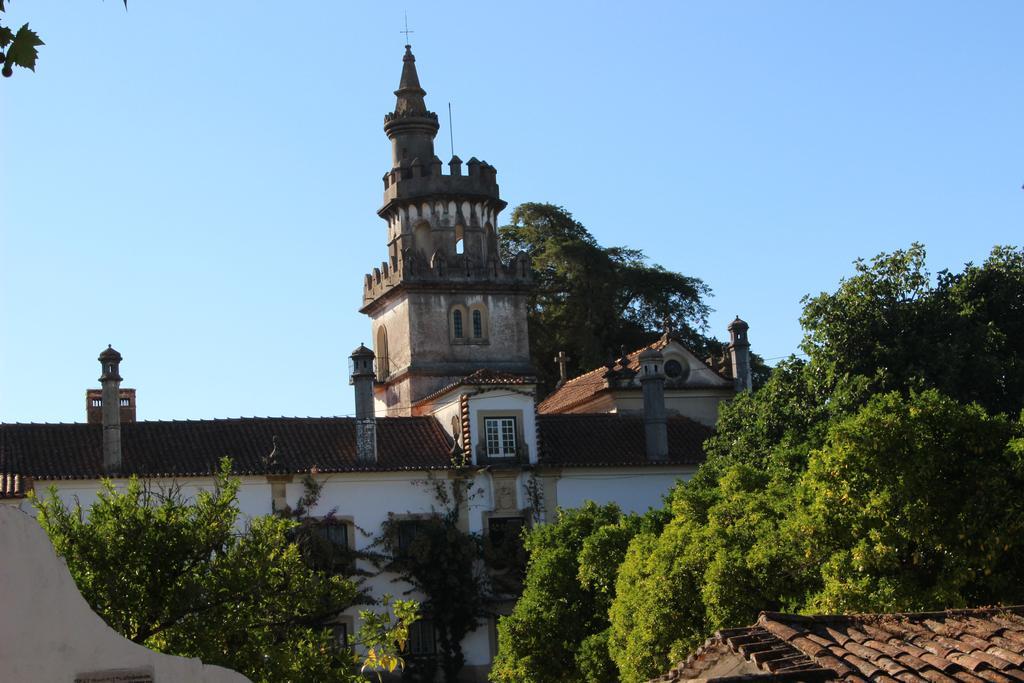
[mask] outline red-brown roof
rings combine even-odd
[[[649,349],[664,350],[674,338],[663,336],[650,344],[629,353],[625,357],[625,363],[618,363],[612,368],[602,366],[567,381],[544,399],[538,406],[538,413],[562,413],[584,404],[598,394],[611,388],[606,376],[610,370],[614,372],[624,370],[638,372],[640,367],[639,355]]]
[[[712,429],[686,417],[677,416],[668,418],[667,426],[668,432],[669,456],[667,461],[651,461],[646,457],[644,421],[642,416],[622,415],[614,413],[596,414],[541,414],[537,416],[540,462],[544,464],[567,466],[630,466],[654,464],[700,464],[705,458],[703,443],[713,433]]]
[[[248,418],[184,421],[152,421],[121,424],[123,473],[147,476],[203,476],[215,471],[222,456],[231,457],[235,474],[301,473],[316,469],[322,472],[373,470],[418,470],[450,467],[451,440],[439,423],[430,417],[377,418],[378,462],[370,465],[357,461],[354,418]],[[0,424],[0,472],[11,475],[29,476],[36,480],[63,479],[92,479],[102,477],[102,424]],[[277,437],[277,452],[273,463],[268,459]]]
[[[536,384],[536,377],[487,369],[479,369],[442,388],[419,400],[418,404],[428,402],[460,386],[518,385],[531,385]]]
[[[840,616],[808,616],[763,612],[754,626],[720,631],[685,661],[654,681],[670,682],[700,679],[721,682],[739,680],[834,680],[864,683],[869,680],[889,683],[918,681],[983,683],[1011,683],[1024,680],[1024,606],[919,613]],[[721,657],[730,655],[743,658],[761,673],[719,677],[707,676]]]

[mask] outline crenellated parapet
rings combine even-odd
[[[505,263],[494,255],[481,264],[463,254],[458,254],[450,257],[439,251],[427,259],[414,249],[407,249],[402,252],[399,258],[393,259],[391,263],[385,262],[364,277],[363,306],[367,305],[399,286],[419,286],[457,288],[462,285],[476,289],[492,287],[497,289],[529,287],[532,283],[531,261],[524,251]]]
[[[397,202],[428,197],[487,197],[500,204],[499,212],[506,204],[499,197],[496,169],[486,162],[471,158],[466,164],[466,174],[463,174],[462,161],[456,155],[447,163],[448,169],[444,169],[440,159],[435,156],[428,160],[415,159],[402,161],[383,176],[384,190],[383,206],[377,213],[383,217]]]

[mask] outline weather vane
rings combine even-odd
[[[406,43],[408,46],[410,43],[409,38],[409,34],[413,33],[414,31],[408,29],[408,23],[407,12],[405,12],[405,29],[399,33],[405,33]]]

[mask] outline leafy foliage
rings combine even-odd
[[[792,359],[780,364],[762,390],[736,398],[722,411],[715,436],[707,444],[708,460],[694,478],[673,493],[672,520],[658,537],[636,536],[620,569],[608,647],[624,681],[643,681],[664,670],[715,629],[750,623],[761,609],[824,611],[892,611],[1021,601],[1024,596],[1020,539],[1024,515],[1018,491],[1024,487],[1020,442],[1021,422],[1007,418],[1022,408],[1021,324],[1024,292],[1024,251],[997,247],[983,266],[967,265],[961,274],[941,273],[934,284],[924,268],[924,247],[916,246],[855,264],[856,276],[841,282],[837,292],[806,299],[803,318],[807,361]]]
[[[738,396],[721,411],[716,433],[706,444],[708,458],[691,481],[676,486],[657,524],[641,525],[629,534],[613,523],[588,530],[577,544],[553,526],[548,550],[531,555],[524,596],[499,631],[502,681],[541,680],[549,668],[568,680],[645,681],[667,669],[718,628],[752,623],[760,610],[813,611],[900,611],[1024,601],[1024,502],[1018,492],[1024,489],[1024,347],[1024,250],[998,246],[982,266],[968,264],[961,273],[926,274],[924,247],[916,246],[855,264],[856,273],[833,292],[804,300],[805,360],[792,358],[779,364],[761,389]],[[569,612],[556,601],[562,594],[599,612],[607,606],[608,626]],[[615,667],[601,668],[602,644]],[[568,581],[576,567],[579,585]]]
[[[525,588],[512,613],[500,619],[498,630],[498,655],[491,670],[491,680],[504,683],[571,681],[610,683],[619,679],[607,651],[609,621],[607,615],[614,593],[615,573],[631,538],[643,528],[657,527],[661,517],[642,518],[623,515],[615,504],[599,506],[591,502],[579,509],[558,511],[557,523],[537,526],[528,533],[525,540],[529,561]]]
[[[1024,250],[1010,247],[995,247],[982,267],[968,263],[962,273],[940,272],[934,284],[925,266],[925,247],[916,243],[907,250],[878,255],[869,262],[855,261],[856,275],[843,281],[836,292],[806,298],[801,322],[805,330],[803,349],[812,360],[816,381],[824,392],[840,386],[850,377],[860,376],[868,380],[873,391],[937,388],[946,395],[964,402],[976,401],[989,411],[1016,415],[1024,406]]]
[[[225,459],[212,490],[200,490],[194,499],[187,499],[179,488],[158,489],[133,477],[122,491],[106,481],[94,504],[85,510],[77,502],[69,509],[52,488],[48,497],[34,499],[40,523],[65,561],[85,599],[108,624],[129,639],[161,652],[192,657],[240,671],[255,681],[356,681],[356,663],[351,652],[340,647],[326,624],[352,603],[356,591],[351,581],[310,569],[288,536],[295,523],[275,516],[253,518],[239,531],[238,480],[230,477],[230,463]],[[376,653],[392,655],[405,623],[414,613],[414,604],[395,604],[399,620],[392,632],[376,633]]]
[[[4,77],[12,77],[14,65],[34,71],[39,53],[36,48],[45,44],[39,37],[37,33],[29,28],[29,24],[25,23],[16,33],[0,23],[0,62],[3,62],[2,73]],[[7,11],[4,3],[8,0],[0,0],[0,13]],[[127,0],[123,0],[124,5],[127,10]]]
[[[974,606],[1001,601],[1019,603],[1024,597],[1024,459],[1009,445],[1022,434],[1020,421],[1013,423],[1002,415],[990,416],[978,405],[962,405],[934,390],[904,398],[896,392],[874,396],[862,410],[832,426],[825,448],[815,452],[802,479],[794,519],[805,540],[805,550],[821,568],[822,587],[808,599],[808,608],[832,611],[885,611]]]

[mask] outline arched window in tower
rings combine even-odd
[[[474,339],[481,339],[483,336],[483,329],[482,314],[479,309],[472,310],[472,330]]]
[[[488,335],[488,313],[486,307],[482,304],[475,304],[470,307],[469,316],[469,321],[471,337],[471,341],[475,343],[486,343]]]
[[[387,335],[386,327],[382,325],[377,330],[375,349],[377,377],[377,381],[385,381],[390,374]]]
[[[455,254],[464,254],[465,249],[464,228],[462,225],[456,225],[455,230]]]
[[[452,314],[453,337],[457,339],[464,339],[463,319],[463,315],[461,310],[455,309]]]

